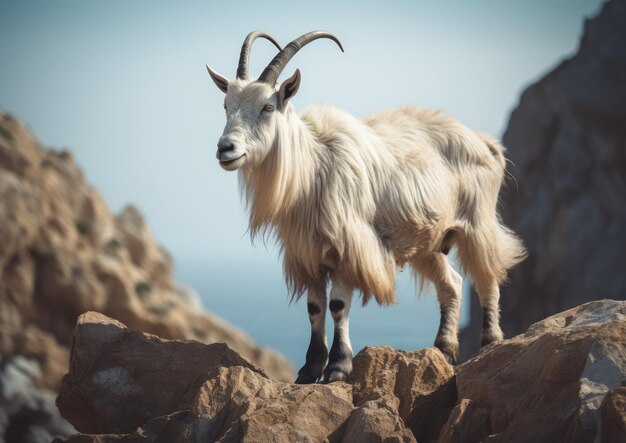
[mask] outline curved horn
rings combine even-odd
[[[319,38],[327,38],[332,40],[338,45],[342,52],[344,52],[342,45],[338,39],[332,34],[322,31],[315,31],[304,34],[291,42],[275,56],[259,77],[258,81],[264,82],[274,86],[276,83],[278,78],[292,57],[303,47],[307,44]]]
[[[250,51],[253,41],[260,37],[266,39],[271,42],[277,47],[279,51],[283,48],[275,41],[273,37],[263,32],[259,31],[253,31],[248,34],[242,46],[237,71],[236,77],[239,79],[246,80],[248,77],[248,64]]]

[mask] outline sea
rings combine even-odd
[[[205,308],[244,331],[259,344],[275,349],[284,355],[297,369],[302,366],[310,337],[310,329],[306,305],[306,295],[300,301],[290,300],[278,258],[268,251],[267,260],[238,260],[230,262],[209,257],[189,259],[177,258],[176,277],[180,283],[193,287],[199,294]],[[408,267],[397,271],[397,303],[391,306],[378,306],[374,300],[362,307],[361,298],[355,293],[350,314],[350,333],[354,355],[365,346],[388,346],[404,350],[417,350],[433,345],[439,322],[439,308],[433,286],[427,284],[418,296],[418,283]],[[465,282],[461,318],[461,327],[469,320],[469,286]],[[326,324],[329,346],[333,336],[332,319],[328,313]]]

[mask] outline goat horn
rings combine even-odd
[[[303,47],[307,44],[319,38],[327,38],[332,40],[338,45],[342,52],[344,52],[342,45],[338,39],[332,34],[322,31],[314,31],[305,34],[292,41],[276,55],[260,76],[258,80],[269,84],[273,86],[276,84],[278,78],[292,57]]]
[[[280,50],[282,49],[280,45],[275,41],[273,37],[263,32],[259,31],[253,31],[248,34],[242,46],[237,71],[236,77],[239,79],[246,80],[248,79],[248,64],[250,51],[253,41],[260,37],[266,39],[271,42]]]

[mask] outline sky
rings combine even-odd
[[[247,231],[247,214],[239,196],[236,173],[222,171],[215,158],[216,143],[224,127],[223,95],[206,76],[205,63],[227,77],[234,78],[240,47],[248,32],[258,29],[270,33],[283,45],[305,32],[320,29],[335,33],[346,50],[342,54],[331,41],[316,41],[297,53],[283,73],[282,80],[300,68],[303,82],[292,103],[300,111],[313,104],[333,104],[359,116],[392,107],[411,104],[444,110],[474,129],[501,135],[523,89],[577,50],[585,17],[595,16],[600,0],[510,1],[355,1],[351,2],[221,1],[26,1],[0,0],[0,107],[26,123],[45,146],[72,149],[89,182],[98,189],[115,212],[132,202],[140,208],[159,242],[171,253],[178,265],[177,275],[207,289],[218,287],[232,293],[248,291],[245,280],[253,279],[255,264],[263,264],[263,273],[278,279],[282,272],[275,247],[251,246]],[[252,49],[251,74],[258,75],[276,52],[269,42],[258,40]],[[284,304],[283,293],[276,298]]]

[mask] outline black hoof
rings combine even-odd
[[[443,352],[443,354],[446,360],[450,365],[455,366],[457,363],[458,359],[459,358],[455,356],[447,353],[445,352]]]
[[[458,344],[454,344],[447,342],[441,341],[436,341],[435,345],[442,353],[445,358],[451,365],[455,365],[459,359],[459,348]]]
[[[498,342],[503,340],[502,332],[484,331],[481,334],[481,348],[495,342]]]
[[[337,361],[328,364],[324,371],[324,375],[323,379],[324,383],[329,383],[339,381],[345,381],[348,377],[348,376],[352,371],[352,358],[351,354],[346,354],[344,357]]]
[[[312,384],[317,382],[319,378],[311,376],[307,374],[301,373],[303,374],[299,374],[294,383],[297,384]]]
[[[347,373],[340,370],[334,370],[330,371],[325,371],[324,375],[324,379],[323,382],[326,383],[330,383],[340,381],[346,381],[348,377]]]

